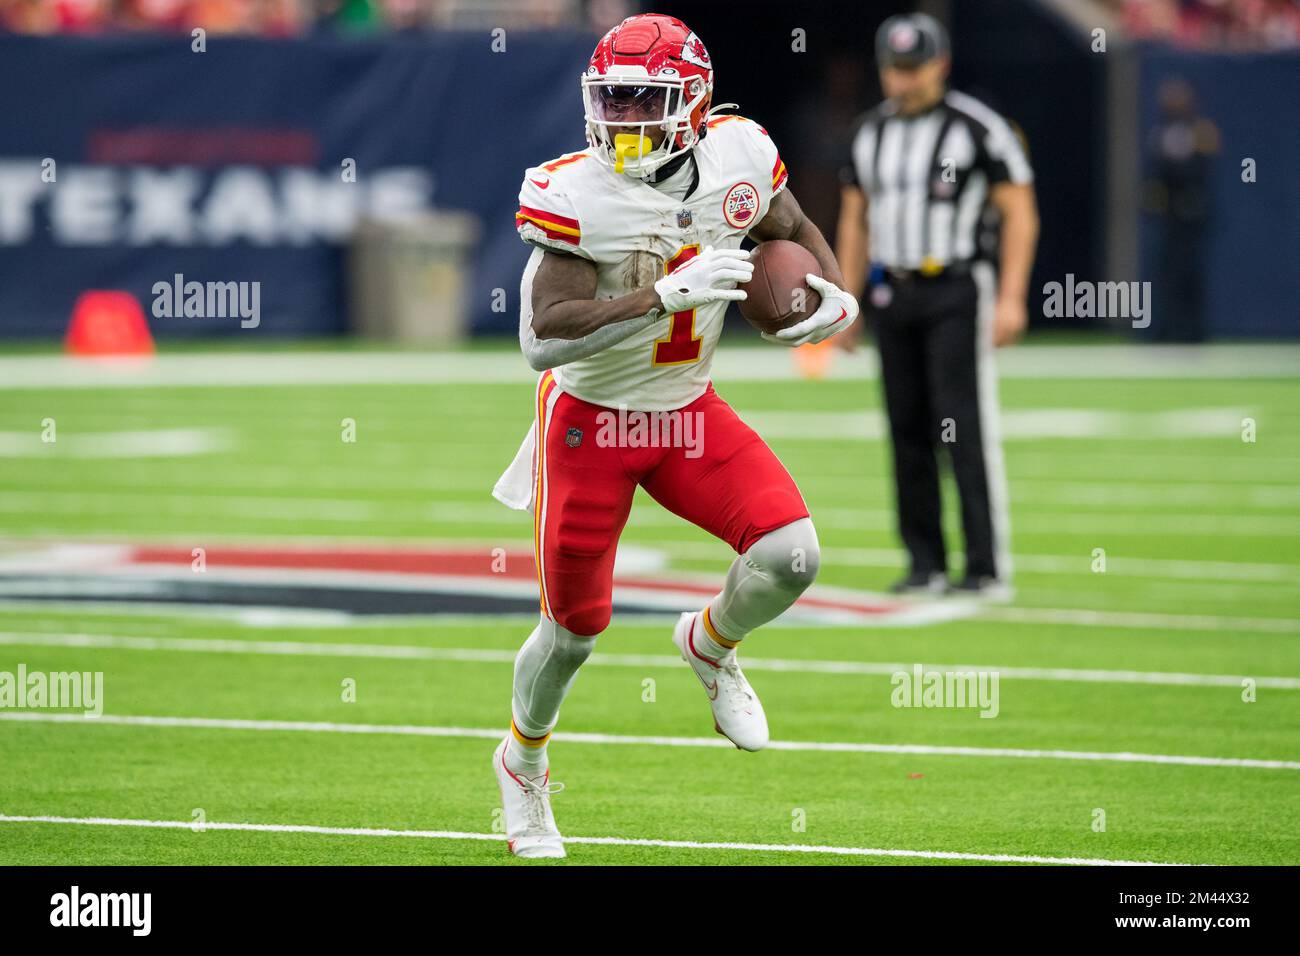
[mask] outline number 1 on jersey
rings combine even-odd
[[[684,364],[698,361],[701,353],[702,337],[695,335],[695,308],[673,313],[668,337],[655,341],[652,362],[653,366]],[[665,262],[665,274],[669,274],[675,269],[699,254],[700,247],[697,243],[683,247]]]

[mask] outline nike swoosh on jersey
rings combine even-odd
[[[530,181],[540,189],[546,189],[550,186],[550,181],[548,180],[544,182],[536,180],[530,179]]]

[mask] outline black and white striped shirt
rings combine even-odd
[[[841,175],[844,182],[862,188],[869,200],[869,231],[872,261],[891,269],[937,268],[972,259],[978,253],[977,237],[981,215],[991,186],[1000,182],[1031,183],[1034,175],[1024,148],[1009,124],[993,110],[973,97],[951,90],[933,108],[913,116],[899,115],[889,100],[865,114],[851,141],[850,158]]]

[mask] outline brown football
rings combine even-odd
[[[786,240],[772,240],[758,244],[752,251],[753,275],[750,281],[736,287],[747,292],[747,298],[737,304],[743,317],[759,331],[774,332],[795,324],[815,312],[821,301],[821,295],[807,286],[805,277],[809,272],[821,276],[821,268],[812,253],[797,243]]]

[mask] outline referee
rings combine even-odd
[[[876,54],[885,101],[866,114],[855,131],[843,180],[836,250],[849,291],[861,292],[871,266],[868,315],[873,317],[892,442],[899,530],[910,559],[909,573],[892,588],[895,593],[941,593],[948,590],[989,597],[1009,597],[1008,515],[997,418],[993,347],[1016,341],[1027,321],[1027,289],[1039,227],[1030,167],[1025,150],[1007,122],[979,100],[945,88],[950,64],[947,33],[932,16],[913,14],[891,17],[877,30]],[[959,493],[966,558],[963,578],[951,586],[942,527],[938,448],[947,448]],[[996,283],[991,262],[978,262],[980,219],[990,203],[1001,217]]]

